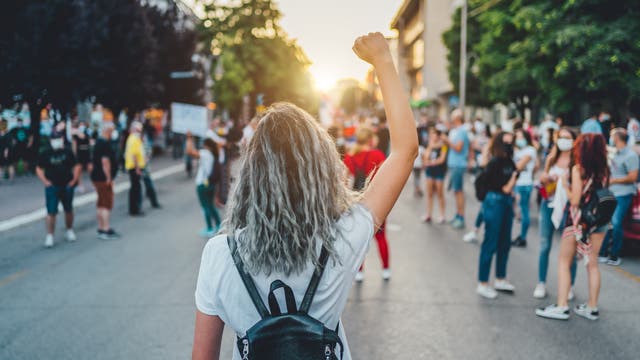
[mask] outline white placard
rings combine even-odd
[[[171,128],[173,132],[185,134],[189,131],[195,136],[205,137],[208,129],[207,118],[207,107],[181,103],[171,103]]]

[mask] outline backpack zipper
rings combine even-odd
[[[242,340],[243,344],[243,350],[242,359],[245,360],[249,360],[249,343],[248,339],[244,339]]]
[[[325,354],[326,360],[331,360],[331,356],[332,352],[329,344],[325,345]]]

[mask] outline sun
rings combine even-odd
[[[310,70],[316,89],[323,91],[328,91],[332,89],[335,85],[338,79],[336,75],[324,69],[320,69],[312,66]]]

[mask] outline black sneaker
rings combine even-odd
[[[115,239],[120,238],[120,236],[122,236],[113,229],[110,229],[104,233],[110,238],[108,239]]]
[[[522,239],[519,235],[517,238],[512,241],[512,246],[517,247],[526,247],[527,243],[526,240]]]
[[[617,256],[609,256],[608,260],[606,262],[607,265],[618,266],[621,264],[621,259]]]

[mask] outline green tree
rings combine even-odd
[[[262,93],[266,105],[279,101],[290,101],[313,113],[317,112],[318,100],[313,88],[311,79],[307,70],[310,62],[300,47],[286,33],[279,25],[281,14],[273,0],[245,0],[231,5],[220,5],[213,1],[205,1],[204,6],[205,17],[201,27],[201,34],[206,44],[210,45],[212,53],[219,56],[217,61],[221,61],[224,72],[220,78],[216,80],[215,90],[218,103],[233,114],[239,114],[243,96],[248,95],[255,100]]]

